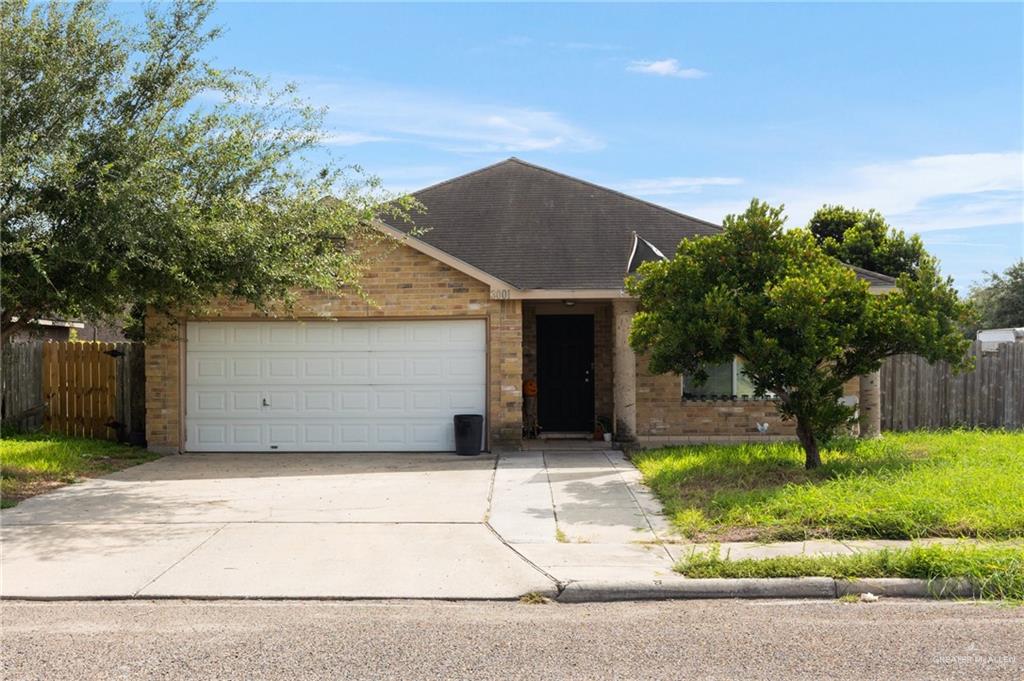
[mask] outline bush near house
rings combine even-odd
[[[0,507],[7,508],[28,497],[77,481],[81,478],[101,475],[150,461],[159,456],[145,450],[108,441],[70,437],[46,433],[5,435],[0,442]]]
[[[827,445],[825,464],[814,470],[803,469],[804,454],[796,443],[670,447],[633,454],[633,460],[681,533],[696,540],[763,541],[825,537],[909,539],[924,537],[961,537],[1008,538],[1024,536],[1024,433],[1003,431],[917,432],[884,435],[876,440],[839,439]]]

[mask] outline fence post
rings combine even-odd
[[[860,437],[864,439],[878,437],[881,431],[881,379],[879,370],[860,376],[858,404],[859,412]]]

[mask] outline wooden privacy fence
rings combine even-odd
[[[5,344],[0,355],[0,371],[2,371],[2,414],[4,425],[9,424],[20,430],[37,430],[42,424],[45,411],[42,385],[43,347],[41,342]]]
[[[10,419],[23,429],[42,426],[44,430],[76,436],[137,442],[144,441],[145,419],[144,403],[145,381],[144,348],[143,344],[125,343],[32,341],[4,346],[4,376],[3,397],[5,422]],[[19,417],[18,409],[33,399],[40,401],[38,418]],[[8,373],[8,355],[15,364],[26,361],[34,366]]]
[[[975,360],[974,370],[955,375],[947,363],[929,365],[925,359],[912,355],[900,355],[889,358],[881,368],[881,420],[883,429],[898,431],[953,427],[998,427],[1011,429],[1024,428],[1024,343],[1002,343],[995,350],[982,352],[980,342],[975,341],[968,352]]]

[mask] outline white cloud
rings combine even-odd
[[[672,77],[684,79],[699,79],[709,75],[700,69],[681,66],[677,59],[669,58],[661,60],[636,60],[627,65],[627,71],[642,73],[666,77]]]
[[[816,186],[812,184],[795,191],[787,204],[794,224],[803,224],[823,203],[836,203],[865,209],[874,208],[886,215],[892,225],[914,232],[963,227],[1024,222],[1024,156],[1019,152],[999,153],[951,154],[921,157],[902,161],[869,164],[854,168],[844,177]]]
[[[704,201],[668,201],[666,206],[718,223],[726,214],[742,212],[754,195],[773,204],[785,203],[789,226],[803,226],[818,208],[825,204],[836,204],[863,209],[873,208],[881,212],[895,228],[916,232],[1024,223],[1024,156],[1019,152],[934,155],[892,162],[866,164],[832,172],[824,172],[811,179],[794,178],[786,182],[746,180],[741,192],[732,187],[722,186]],[[645,191],[633,189],[640,197],[688,193],[660,191],[661,186],[653,184]]]
[[[323,135],[320,139],[321,144],[336,146],[352,146],[366,143],[377,142],[384,142],[393,141],[390,137],[354,131],[333,131]]]
[[[315,104],[327,107],[326,123],[331,137],[337,135],[339,144],[384,140],[418,144],[444,150],[467,153],[483,152],[500,153],[544,150],[585,151],[600,149],[604,145],[600,139],[555,112],[524,106],[481,102],[460,98],[449,98],[426,92],[364,83],[349,83],[306,78],[298,80],[301,92]]]
[[[644,196],[656,196],[699,193],[704,187],[713,186],[731,186],[743,184],[742,178],[734,177],[668,177],[664,178],[640,179],[627,182],[621,185],[622,191]]]

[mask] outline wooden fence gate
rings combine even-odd
[[[8,344],[3,348],[3,419],[23,429],[38,428],[67,435],[143,443],[145,427],[145,385],[144,346],[139,343],[126,343],[30,341]]]

